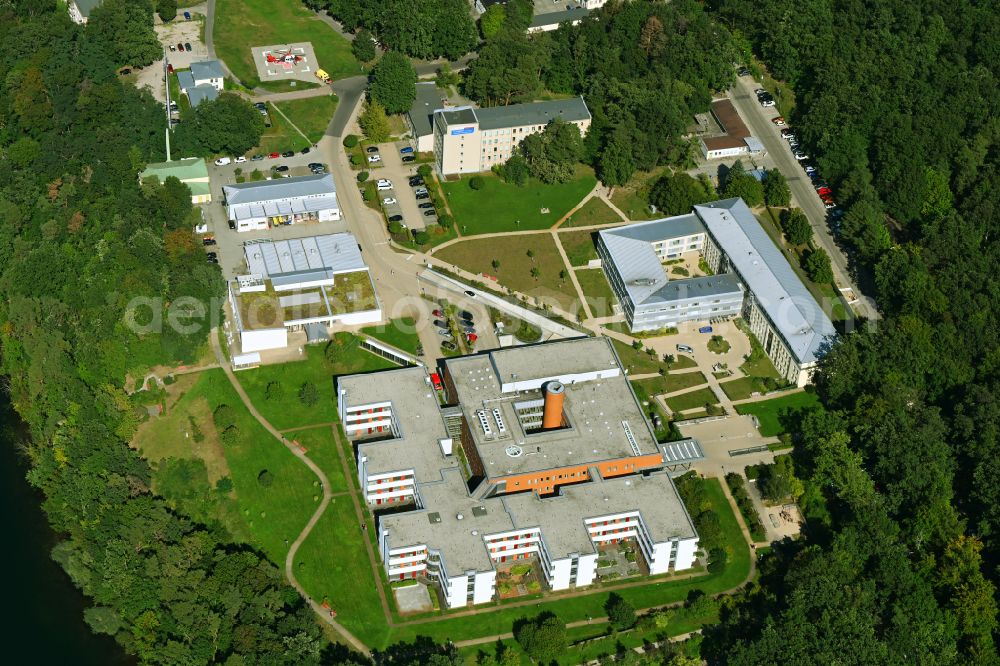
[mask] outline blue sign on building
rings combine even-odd
[[[454,129],[449,133],[452,135],[462,135],[474,133],[474,127],[468,127],[466,128]]]

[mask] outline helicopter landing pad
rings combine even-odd
[[[317,83],[316,70],[320,68],[316,61],[315,53],[310,42],[252,47],[253,57],[259,79],[263,82],[289,80],[299,80]]]

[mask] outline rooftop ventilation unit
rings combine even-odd
[[[485,410],[478,410],[477,413],[481,426],[486,437],[492,437],[493,433],[492,429],[487,418]]]
[[[492,413],[497,425],[499,434],[504,435],[507,431],[501,412],[499,408],[493,408]]]
[[[653,278],[636,278],[630,282],[631,285],[636,286],[652,286],[656,284],[657,280]]]

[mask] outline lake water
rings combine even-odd
[[[16,447],[25,435],[23,425],[9,405],[8,396],[0,390],[0,500],[4,509],[5,538],[0,557],[5,574],[3,588],[5,652],[18,663],[110,666],[134,663],[110,637],[94,635],[83,620],[83,610],[88,604],[86,598],[75,587],[59,565],[51,559],[50,551],[58,540],[50,528],[40,507],[41,495],[24,480],[28,462]]]

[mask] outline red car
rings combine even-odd
[[[435,390],[439,391],[443,390],[443,385],[440,376],[436,373],[432,373],[430,376],[431,381]]]
[[[832,196],[832,190],[828,187],[825,186],[817,188],[817,192],[821,197],[828,196]]]
[[[276,152],[273,152],[269,154],[269,158],[272,159],[277,159],[280,157],[280,153]]]
[[[444,315],[442,311],[438,309],[436,309],[432,311],[433,316],[438,317],[444,317]]]

